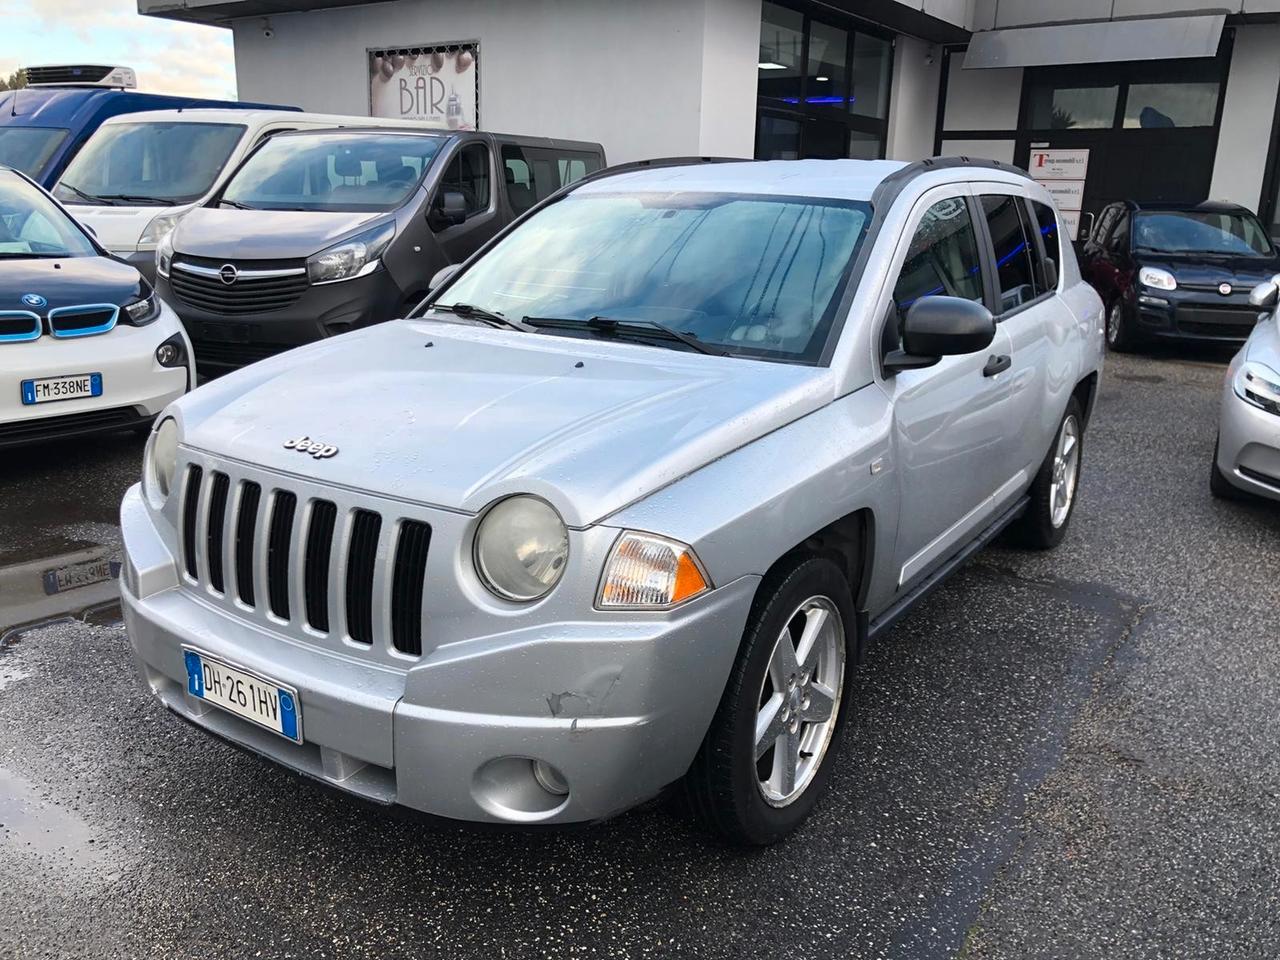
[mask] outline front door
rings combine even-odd
[[[486,142],[477,140],[462,144],[448,160],[439,181],[434,187],[432,205],[428,221],[449,263],[462,263],[498,232],[502,224],[494,188],[492,151]],[[465,203],[466,219],[461,223],[450,224],[444,221],[439,211],[444,195],[449,192],[461,194]]]
[[[900,477],[901,505],[894,564],[898,589],[906,589],[949,556],[988,521],[997,506],[992,495],[1009,487],[1018,468],[1012,464],[1006,421],[1009,391],[1006,373],[993,372],[992,358],[1009,355],[1011,348],[1007,334],[999,328],[990,348],[970,355],[946,357],[930,368],[899,372],[885,381],[894,409],[895,464]],[[988,300],[975,201],[951,186],[926,193],[913,213],[913,229],[892,294],[883,348],[896,347],[898,325],[915,300],[934,295],[958,296],[980,302]]]

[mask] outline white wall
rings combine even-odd
[[[1210,199],[1230,200],[1257,211],[1260,200],[1280,75],[1280,24],[1247,25],[1236,29],[1218,144],[1209,194]]]
[[[1011,139],[1003,140],[956,139],[944,139],[941,144],[941,156],[964,156],[972,158],[991,159],[1012,165],[1014,159],[1015,141]]]
[[[975,130],[1015,130],[1017,126],[1022,87],[1022,68],[963,69],[964,53],[955,53],[950,59],[944,128],[948,131]]]
[[[900,35],[895,45],[886,152],[887,159],[913,161],[933,155],[938,96],[941,71],[941,49],[924,41]]]
[[[759,0],[520,0],[396,0],[388,3],[270,16],[272,38],[265,37],[262,17],[233,23],[239,97],[295,104],[312,111],[369,115],[367,49],[479,40],[480,127],[487,130],[600,141],[612,163],[657,156],[701,154],[752,155],[754,140],[755,92],[760,14]]]

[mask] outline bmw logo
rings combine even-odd
[[[35,308],[41,308],[46,306],[48,301],[43,296],[33,293],[28,293],[21,296],[21,301],[24,305]]]

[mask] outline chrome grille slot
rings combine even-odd
[[[403,520],[400,525],[393,571],[391,607],[392,642],[395,649],[407,654],[420,655],[422,650],[422,609],[427,555],[431,534],[430,526],[419,521]]]
[[[288,620],[290,616],[288,581],[290,545],[297,499],[293,493],[286,491],[277,491],[274,498],[267,543],[267,568],[268,598],[271,612],[283,620]]]
[[[329,582],[333,541],[337,512],[335,504],[326,500],[313,501],[306,545],[304,567],[304,591],[307,623],[314,629],[326,634],[330,629],[329,611]]]
[[[199,508],[200,494],[203,471],[201,467],[192,465],[188,470],[185,487],[182,518],[183,551],[186,571],[193,578],[198,578],[198,565],[196,539],[197,524],[199,516]]]
[[[254,580],[254,545],[261,486],[252,480],[242,482],[235,537],[235,566],[238,596],[243,603],[254,608],[256,599]]]
[[[373,645],[373,587],[377,550],[381,529],[381,516],[368,510],[356,510],[353,515],[351,536],[347,566],[346,596],[347,632],[353,641]]]
[[[230,483],[228,475],[221,472],[214,472],[212,476],[208,514],[207,551],[208,569],[208,580],[211,587],[219,593],[225,593],[224,562],[223,558],[224,544],[224,529],[227,501]]]

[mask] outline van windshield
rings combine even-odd
[[[67,167],[53,193],[62,202],[114,205],[176,205],[197,200],[208,192],[246,129],[242,124],[146,121],[103,125]]]
[[[38,176],[41,170],[69,133],[67,129],[14,126],[0,126],[0,165],[13,168],[32,176]]]
[[[1157,212],[1139,212],[1134,219],[1134,247],[1141,251],[1170,254],[1202,254],[1250,257],[1270,257],[1274,252],[1263,226],[1252,214],[1232,211],[1161,211]]]
[[[440,296],[441,306],[457,303],[498,313],[509,319],[559,320],[554,328],[538,323],[544,333],[589,335],[594,317],[627,325],[660,324],[719,352],[801,362],[817,363],[830,334],[852,260],[865,236],[872,209],[866,202],[782,196],[715,193],[594,193],[574,193],[542,209],[499,243]]]
[[[85,235],[44,192],[12,172],[0,170],[0,260],[67,257],[72,256],[98,256],[97,250]]]
[[[327,133],[283,136],[269,141],[256,151],[230,179],[221,196],[222,205],[252,209],[351,212],[389,211],[403,203],[418,185],[444,140],[433,136],[369,133]]]

